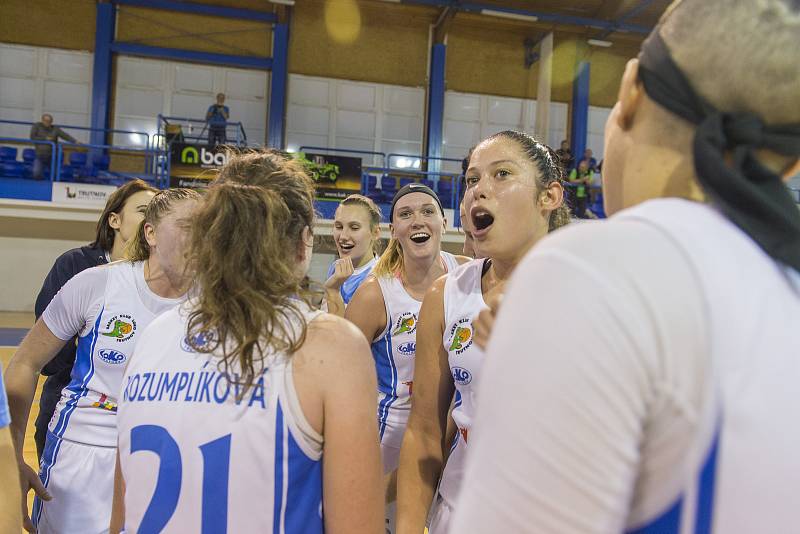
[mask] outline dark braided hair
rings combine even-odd
[[[563,183],[563,171],[560,164],[560,159],[553,149],[547,145],[538,141],[531,135],[523,132],[512,130],[505,130],[486,138],[483,142],[499,138],[506,138],[514,141],[520,146],[531,162],[535,164],[540,172],[537,180],[537,192],[547,188],[554,182]],[[569,210],[564,202],[550,214],[548,231],[552,231],[571,222]],[[465,176],[472,155],[476,147],[472,147],[462,162],[462,171]]]

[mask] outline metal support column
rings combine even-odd
[[[272,148],[279,149],[283,148],[285,135],[286,99],[288,90],[288,58],[289,36],[289,22],[288,20],[275,24],[273,32],[273,52],[270,91],[270,97],[267,136],[267,146]]]
[[[572,111],[571,132],[571,149],[577,163],[582,158],[587,142],[589,100],[590,82],[590,64],[586,61],[580,61],[577,66],[575,80],[573,86]]]
[[[428,92],[427,143],[425,155],[429,158],[441,158],[443,150],[443,130],[445,91],[446,46],[443,42],[432,45]],[[428,171],[437,172],[441,169],[441,161],[434,159],[428,161]]]
[[[90,143],[97,145],[106,144],[105,134],[102,130],[109,128],[109,106],[111,93],[112,45],[115,33],[115,22],[116,14],[115,5],[109,2],[98,2],[96,16],[96,26],[91,103],[91,128]]]

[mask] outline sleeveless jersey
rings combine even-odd
[[[370,274],[378,259],[376,256],[371,261],[364,265],[354,270],[353,274],[348,277],[342,285],[340,289],[340,293],[345,305],[349,304],[350,301],[358,288],[361,284]],[[327,275],[328,279],[333,274],[335,261],[329,267]]]
[[[482,296],[481,279],[486,259],[477,259],[461,265],[451,274],[447,276],[444,288],[444,320],[443,345],[448,354],[448,360],[456,392],[452,416],[458,429],[443,472],[439,488],[440,493],[450,506],[454,506],[463,475],[469,433],[475,413],[476,405],[476,394],[480,372],[484,357],[484,351],[473,342],[473,322],[481,311],[487,307]]]
[[[414,361],[416,346],[416,328],[421,302],[414,299],[407,293],[399,276],[377,278],[382,292],[386,310],[387,325],[384,330],[371,346],[376,365],[378,384],[378,418],[381,443],[395,447],[400,447],[410,411],[411,405],[410,399],[413,387]],[[446,272],[452,272],[458,265],[455,256],[446,252],[440,252]]]
[[[219,534],[244,532],[301,533],[322,533],[322,436],[312,428],[303,415],[294,387],[291,359],[280,353],[266,355],[264,369],[247,391],[228,380],[216,355],[195,352],[187,341],[187,304],[164,314],[147,329],[125,374],[119,412],[119,455],[125,486],[126,531],[176,533],[190,532]],[[322,313],[302,308],[308,323]],[[211,339],[209,333],[194,338],[195,346]],[[235,366],[230,372],[237,379]]]
[[[94,446],[117,447],[116,417],[118,396],[126,364],[141,336],[142,331],[159,314],[173,307],[183,300],[160,297],[152,292],[144,279],[143,262],[122,261],[85,270],[68,281],[48,306],[42,316],[46,325],[59,339],[68,340],[78,334],[76,357],[69,384],[64,389],[49,426],[49,431],[56,437]]]

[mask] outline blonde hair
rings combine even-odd
[[[150,257],[151,249],[145,235],[145,225],[149,223],[152,227],[157,227],[162,218],[173,211],[175,203],[184,200],[200,200],[201,196],[197,191],[185,188],[174,188],[160,191],[156,193],[146,208],[144,217],[137,230],[136,236],[126,244],[125,257],[131,261],[144,261]]]
[[[189,316],[187,338],[190,345],[199,352],[221,351],[221,363],[229,381],[244,384],[243,396],[264,366],[263,357],[272,350],[291,354],[300,348],[305,340],[307,325],[297,297],[303,293],[303,278],[297,271],[297,253],[303,243],[303,230],[312,228],[314,220],[314,183],[301,165],[274,151],[255,151],[231,157],[209,190],[206,200],[194,216],[190,261],[194,270],[198,287],[196,303]],[[231,368],[241,373],[241,378],[234,378]]]

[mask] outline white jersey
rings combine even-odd
[[[752,240],[710,206],[677,199],[660,199],[626,210],[606,222],[577,225],[547,237],[525,258],[512,277],[494,329],[481,379],[481,400],[471,439],[467,470],[455,514],[453,532],[507,532],[717,534],[796,532],[797,489],[800,485],[800,424],[796,424],[800,395],[800,340],[795,333],[800,320],[800,275],[768,257]]]
[[[410,411],[416,347],[416,329],[421,302],[414,299],[407,293],[399,276],[392,277],[377,277],[385,305],[387,322],[385,329],[372,344],[371,348],[376,365],[378,384],[378,418],[381,444],[400,448]],[[446,252],[440,252],[445,271],[452,272],[458,265],[455,256]]]
[[[303,415],[294,387],[291,359],[282,354],[266,355],[265,369],[248,391],[229,381],[221,369],[218,356],[195,352],[187,341],[187,308],[192,301],[161,316],[145,331],[127,370],[119,411],[119,456],[126,487],[125,502],[127,532],[202,533],[272,532],[276,533],[323,533],[322,502],[322,436],[312,428]],[[305,319],[310,322],[320,313],[304,310]],[[195,338],[194,345],[205,343],[202,335]],[[229,372],[238,379],[235,365]]]
[[[444,320],[443,345],[448,354],[450,368],[456,391],[452,416],[458,430],[441,478],[439,492],[450,505],[454,505],[462,480],[469,434],[475,414],[478,379],[484,358],[484,351],[473,342],[473,322],[481,311],[487,307],[482,294],[481,280],[487,259],[477,259],[461,265],[446,277],[444,289]]]
[[[115,447],[117,442],[116,425],[117,400],[125,367],[144,329],[159,314],[173,307],[184,299],[165,299],[152,292],[145,281],[143,270],[144,262],[123,261],[88,269],[77,274],[62,287],[42,314],[42,320],[57,338],[67,341],[78,335],[76,358],[71,375],[71,381],[64,390],[49,425],[50,432],[57,438],[95,446]]]

